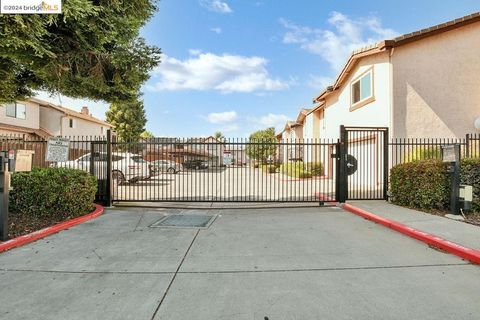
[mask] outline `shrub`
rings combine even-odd
[[[441,153],[441,148],[438,146],[431,146],[427,145],[425,146],[418,146],[416,147],[405,155],[404,163],[405,162],[409,162],[422,160],[435,159],[440,159],[442,158]]]
[[[13,189],[10,194],[10,207],[13,214],[20,214],[32,216],[38,218],[54,218],[58,216],[60,218],[69,218],[82,215],[91,211],[97,188],[97,183],[96,178],[86,172],[74,169],[60,168],[35,168],[30,172],[21,172],[12,174],[12,181],[11,185]]]
[[[461,183],[464,184],[473,186],[473,193],[474,193],[473,197],[472,210],[476,212],[480,212],[480,158],[465,158],[467,159],[462,159],[461,164]]]
[[[431,160],[417,161],[398,165],[392,168],[390,174],[390,190],[393,202],[400,205],[424,209],[444,209],[449,206],[450,198],[450,181],[449,176],[446,172],[446,164],[438,160],[429,159]],[[461,183],[473,186],[474,197],[472,205],[472,210],[476,212],[480,212],[480,159],[467,158],[461,160]]]
[[[306,167],[307,171],[311,172],[312,176],[323,176],[324,174],[324,167],[322,163],[320,162],[310,162],[306,164]]]
[[[282,165],[281,164],[280,171],[283,173],[291,177],[298,178],[310,178],[312,177],[312,173],[306,169],[307,165],[306,167],[303,162],[299,161],[300,162],[296,162],[286,163]]]
[[[274,174],[272,173],[277,173],[279,168],[280,168],[280,164],[278,163],[274,163],[270,164],[264,164],[260,166],[261,168],[264,172]]]
[[[401,164],[393,167],[390,173],[390,190],[392,197],[393,203],[405,206],[424,209],[430,208],[444,209],[448,202],[448,195],[449,185],[448,176],[446,172],[446,165],[439,160],[425,160]]]

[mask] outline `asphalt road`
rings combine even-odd
[[[109,210],[101,217],[29,245],[0,254],[0,319],[142,319],[271,319],[477,319],[480,312],[480,268],[451,255],[433,249],[421,243],[336,208],[250,209],[232,209],[201,211],[219,215],[208,229],[150,228],[151,224],[168,214],[181,212],[176,209],[156,210],[152,209],[125,208]]]

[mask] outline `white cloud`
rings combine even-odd
[[[215,33],[218,34],[222,33],[222,29],[219,27],[213,27],[215,28],[211,28],[210,30]]]
[[[353,50],[372,44],[384,39],[391,39],[398,35],[394,30],[383,27],[379,18],[373,16],[365,18],[352,19],[341,13],[333,11],[327,21],[332,29],[320,29],[302,26],[297,25],[284,19],[280,19],[280,23],[287,29],[283,37],[283,42],[287,44],[297,44],[302,49],[314,54],[318,55],[328,62],[334,71],[339,71]]]
[[[248,93],[258,91],[269,91],[280,90],[289,88],[289,83],[276,79],[271,78],[265,66],[269,63],[265,58],[253,56],[249,57],[229,54],[218,55],[211,53],[204,53],[198,50],[190,50],[191,57],[185,60],[181,60],[164,55],[161,63],[153,72],[154,77],[160,78],[154,85],[149,86],[150,90],[165,91],[195,90],[199,91],[216,90],[224,93],[241,92]]]
[[[322,90],[333,84],[334,79],[330,77],[320,76],[309,75],[309,80],[307,83],[308,86],[312,88]]]
[[[206,118],[210,123],[214,123],[214,124],[218,123],[222,123],[235,121],[238,117],[236,112],[234,111],[225,111],[227,112],[216,113],[212,113],[208,114]]]
[[[226,2],[218,0],[200,0],[200,4],[204,7],[211,11],[218,13],[224,14],[227,13],[231,13],[233,12],[229,5]]]
[[[280,131],[285,125],[285,124],[288,119],[287,115],[281,114],[277,114],[269,113],[268,115],[262,116],[263,117],[253,119],[258,128],[264,128],[273,127],[277,130],[275,131]]]

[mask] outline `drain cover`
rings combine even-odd
[[[161,219],[150,226],[151,227],[166,227],[189,228],[208,228],[213,221],[216,217],[216,215],[194,214],[180,214],[176,215],[171,215]]]

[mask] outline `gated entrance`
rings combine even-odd
[[[389,162],[388,159],[388,128],[382,127],[349,127],[341,126],[340,131],[340,154],[342,155],[339,160],[339,186],[338,190],[340,203],[346,200],[362,200],[387,199],[388,177]]]
[[[136,143],[112,141],[112,153],[117,160],[112,161],[112,171],[123,178],[112,180],[112,202],[132,201],[137,202],[313,202],[321,203],[337,201],[335,192],[336,174],[334,160],[331,156],[337,146],[337,141],[319,140],[297,140],[287,141],[267,140],[227,139],[221,141],[212,137],[205,139],[153,138]]]

